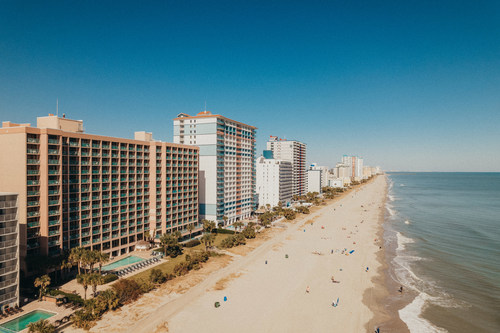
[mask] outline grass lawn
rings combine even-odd
[[[137,281],[144,280],[148,280],[152,269],[160,269],[164,273],[173,274],[173,270],[175,266],[179,263],[184,261],[186,254],[205,250],[205,244],[201,244],[191,248],[183,248],[183,254],[175,258],[168,258],[167,260],[163,260],[163,263],[144,271],[130,277],[128,278]],[[218,247],[224,239],[233,235],[227,234],[217,234],[214,242],[214,246]]]

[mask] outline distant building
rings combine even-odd
[[[273,136],[272,135],[267,143],[267,149],[272,151],[275,159],[292,162],[293,172],[293,195],[305,195],[307,191],[306,155],[306,144],[293,140],[286,140]]]
[[[308,179],[307,192],[314,192],[321,193],[322,189],[322,171],[318,169],[317,170],[309,169],[307,172]]]
[[[350,173],[351,180],[356,181],[360,181],[365,178],[363,178],[363,158],[361,158],[357,156],[352,156],[344,155],[342,158],[342,164],[348,166],[350,169],[349,173]]]
[[[255,145],[256,127],[245,124],[204,110],[195,116],[180,114],[173,120],[174,130],[174,143],[198,146],[200,153],[200,187],[199,191],[200,201],[199,211],[201,219],[216,221],[220,224],[230,224],[250,216],[255,206]],[[225,216],[228,222],[223,221]]]
[[[331,173],[328,174],[327,186],[335,188],[340,188],[344,187],[344,182],[342,178],[335,177],[335,175]]]
[[[19,304],[19,228],[17,218],[17,194],[0,192],[0,309],[4,309],[6,306],[13,307]]]
[[[50,115],[37,118],[37,126],[4,122],[0,132],[0,186],[2,190],[18,193],[18,220],[21,227],[20,240],[21,269],[25,269],[25,256],[37,254],[56,256],[75,247],[83,247],[104,252],[116,256],[133,251],[137,242],[143,239],[145,234],[156,235],[179,231],[185,236],[189,234],[187,226],[192,223],[195,227],[194,233],[200,232],[202,228],[198,221],[198,147],[153,141],[151,133],[137,132],[135,140],[95,135],[83,133],[83,121]]]
[[[284,161],[273,159],[266,159],[264,156],[257,158],[256,164],[257,180],[256,186],[258,197],[258,207],[269,205],[273,207],[277,205],[280,201],[284,206],[291,202],[292,198],[293,178],[292,164],[288,161]]]
[[[321,178],[320,189],[319,193],[323,192],[322,191],[322,188],[328,186],[328,177],[329,171],[328,167],[324,166],[319,166],[315,163],[312,163],[309,168],[309,170],[317,170],[321,171]],[[308,192],[312,192],[309,189],[309,184],[308,187]]]

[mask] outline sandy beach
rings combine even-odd
[[[225,264],[209,264],[201,270],[193,273],[200,275],[195,281],[180,292],[163,288],[142,297],[139,301],[124,307],[119,311],[106,314],[91,332],[235,332],[353,332],[372,331],[373,327],[366,327],[374,315],[370,308],[377,309],[376,298],[371,296],[373,281],[381,264],[377,259],[382,242],[379,238],[385,199],[386,181],[385,176],[380,176],[372,181],[351,191],[339,199],[292,223],[285,223],[274,232],[272,236],[246,255],[232,254],[233,261],[225,260]],[[220,302],[220,307],[215,307],[214,302]],[[183,276],[177,283],[182,285]]]

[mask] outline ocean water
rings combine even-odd
[[[412,296],[409,304],[399,310],[400,318],[405,322],[412,332],[500,332],[500,173],[388,173],[389,182],[385,231],[386,242],[393,242],[394,253],[390,257],[390,276],[404,286],[404,293]]]

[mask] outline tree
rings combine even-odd
[[[216,228],[215,222],[213,221],[208,220],[204,219],[203,221],[202,219],[203,227],[204,231],[210,233]]]
[[[164,283],[167,279],[165,275],[160,269],[157,269],[153,268],[150,273],[150,277],[149,278],[151,283],[158,285]]]
[[[226,225],[228,220],[228,217],[227,216],[223,216],[224,225]]]
[[[109,261],[109,254],[98,251],[97,252],[96,257],[99,268],[99,273],[101,276],[102,272],[102,266]]]
[[[241,227],[245,224],[239,221],[238,222],[234,222],[233,225],[235,228],[235,232],[236,230],[236,228],[241,231]]]
[[[139,284],[135,280],[127,279],[122,279],[114,283],[112,287],[116,294],[121,305],[122,304],[126,304],[135,300],[141,295],[141,290]]]
[[[68,259],[69,259],[69,261],[78,266],[78,272],[79,276],[81,274],[81,270],[82,262],[84,254],[85,249],[84,249],[81,247],[75,247],[77,248],[72,248]]]
[[[118,308],[119,306],[119,300],[117,295],[114,290],[110,289],[109,289],[102,291],[97,298],[99,302],[100,302],[104,305],[106,309],[110,310],[114,310]]]
[[[29,331],[27,332],[32,333],[54,333],[55,331],[55,326],[49,323],[49,321],[45,319],[43,319],[28,324]]]
[[[73,266],[73,265],[70,261],[64,260],[62,260],[59,267],[61,270],[63,281],[65,278],[67,273],[66,272],[67,269],[69,271]]]
[[[77,276],[77,283],[81,284],[83,286],[84,290],[84,298],[86,301],[86,294],[88,287],[91,283],[91,279],[90,274],[81,274]]]
[[[209,233],[208,233],[202,236],[200,240],[205,244],[206,250],[212,245],[215,239],[215,236],[213,234]]]
[[[46,288],[50,285],[51,281],[50,277],[47,275],[43,275],[43,276],[36,278],[34,282],[34,286],[38,288],[40,288],[39,300],[41,301],[42,297],[45,293],[46,292]]]
[[[195,229],[194,224],[191,223],[187,225],[187,229],[189,233],[189,237],[191,240],[192,231]]]
[[[161,245],[164,249],[164,255],[167,256],[174,258],[179,255],[182,254],[182,250],[178,242],[178,238],[176,234],[175,233],[173,234],[163,234],[160,238],[160,243]]]
[[[99,285],[103,283],[103,278],[101,274],[99,273],[93,273],[89,274],[89,281],[93,291],[93,297],[96,297],[97,287]]]

